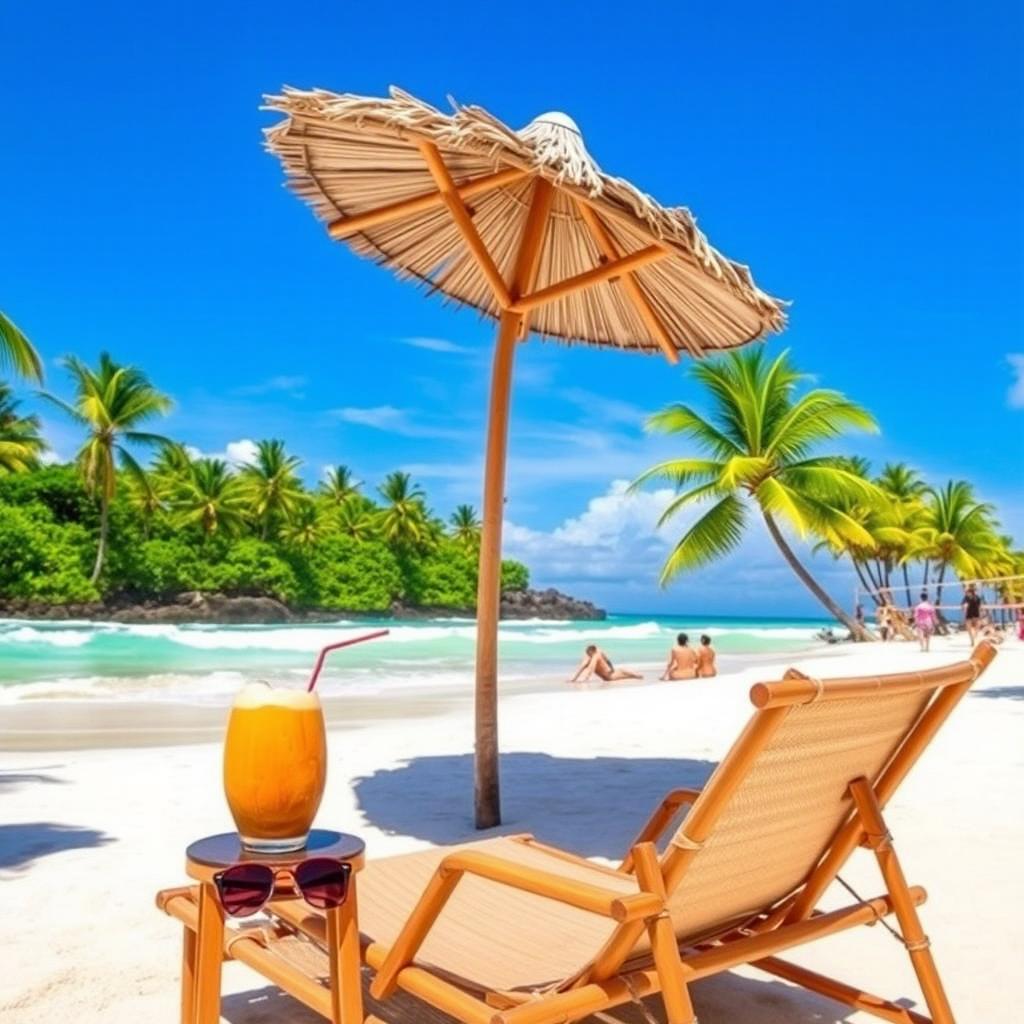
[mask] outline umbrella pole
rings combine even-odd
[[[515,348],[523,320],[521,315],[506,310],[502,314],[494,353],[485,462],[482,527],[479,560],[477,614],[474,789],[476,828],[488,828],[500,824],[500,809],[497,722],[497,666],[501,587],[501,544],[512,371]]]

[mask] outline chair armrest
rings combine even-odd
[[[700,790],[688,788],[679,788],[668,793],[652,814],[631,845],[618,870],[631,873],[633,869],[633,847],[644,842],[657,842],[673,819],[681,806],[695,802],[700,795]]]
[[[464,849],[448,855],[438,867],[386,957],[371,985],[371,994],[377,999],[387,998],[396,990],[398,974],[412,962],[437,918],[463,876],[470,874],[623,922],[644,919],[657,915],[664,909],[664,899],[648,892],[625,895],[594,885],[566,878],[557,874],[529,867],[489,854]]]

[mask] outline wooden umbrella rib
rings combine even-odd
[[[623,287],[636,311],[662,349],[667,359],[674,364],[678,362],[678,352],[670,337],[669,333],[644,294],[635,276],[631,273],[625,273],[622,279]],[[594,240],[603,255],[610,260],[617,259],[618,250],[610,233],[593,207],[576,199],[575,204],[582,219],[589,229]],[[684,342],[691,353],[698,355],[689,339],[684,336]]]
[[[402,217],[416,214],[445,204],[445,198],[439,190],[427,193],[333,221],[327,227],[328,234],[338,241],[350,235]],[[456,187],[456,192],[460,199],[464,200],[485,191],[514,183],[528,176],[529,172],[516,168],[506,168],[494,173],[473,179]]]
[[[499,270],[479,234],[437,147],[427,140],[418,139],[417,144],[439,189],[442,199],[491,288],[499,305],[504,309],[508,309],[512,303],[510,292]]]
[[[523,313],[615,277],[623,275],[630,271],[665,258],[669,255],[660,245],[652,245],[582,273],[517,299],[511,307],[515,312]]]

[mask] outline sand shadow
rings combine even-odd
[[[0,869],[22,869],[36,859],[67,850],[96,847],[114,842],[114,838],[94,829],[49,822],[33,822],[0,825]]]
[[[0,770],[0,790],[14,789],[23,786],[34,784],[56,784],[61,785],[66,784],[67,780],[48,773],[48,769],[64,767],[59,765],[47,766],[38,770],[29,771]]]
[[[711,761],[682,758],[564,758],[538,752],[514,752],[501,755],[503,825],[490,833],[477,832],[472,823],[473,761],[472,754],[417,757],[393,769],[384,769],[354,780],[354,789],[359,806],[368,821],[386,833],[412,836],[440,846],[498,833],[532,832],[540,839],[584,855],[619,859],[664,794],[677,787],[701,788],[716,765]]]
[[[701,1024],[805,1024],[846,1024],[856,1012],[828,999],[773,978],[750,978],[730,973],[696,982],[691,991],[694,1007]],[[222,999],[221,1015],[228,1024],[322,1024],[323,1018],[274,986],[267,986],[228,995]],[[453,1019],[401,992],[382,1004],[369,997],[368,976],[364,970],[363,985],[364,1010],[386,1024],[454,1024]],[[583,1018],[582,1024],[663,1024],[665,1013],[659,997],[645,999],[643,1008],[630,1002],[596,1017]],[[915,1006],[910,1000],[903,1000],[904,1005]]]
[[[1000,686],[981,690],[971,691],[972,696],[981,698],[994,699],[1024,700],[1024,686]]]

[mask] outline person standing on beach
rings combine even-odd
[[[698,655],[688,644],[688,635],[680,632],[677,636],[677,642],[670,652],[666,667],[660,679],[665,681],[670,680],[681,680],[697,678],[698,672]]]
[[[604,682],[619,681],[629,679],[643,679],[640,674],[624,669],[615,669],[612,663],[605,653],[593,644],[587,646],[583,658],[575,673],[570,679],[569,683],[587,682],[595,675]]]
[[[876,619],[880,637],[883,642],[887,641],[889,637],[890,627],[890,610],[888,604],[884,603],[877,608]]]
[[[929,601],[927,591],[921,591],[920,600],[914,609],[914,622],[919,641],[921,651],[926,652],[930,650],[930,639],[936,628],[937,622],[937,612],[935,606]]]
[[[696,652],[697,660],[697,676],[703,678],[709,678],[717,675],[716,662],[716,653],[711,645],[711,638],[707,635],[700,635],[700,646]]]
[[[961,602],[963,611],[964,621],[969,637],[969,642],[973,647],[981,627],[983,605],[982,598],[978,593],[974,584],[969,584]]]

